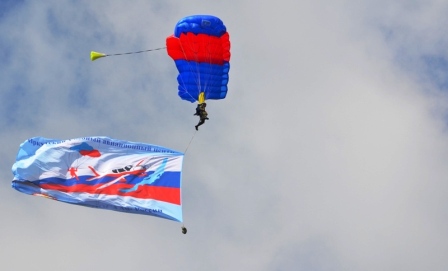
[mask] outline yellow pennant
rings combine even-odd
[[[91,61],[93,61],[99,58],[107,56],[106,54],[93,51],[92,50],[90,55]]]

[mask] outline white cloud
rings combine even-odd
[[[445,256],[447,250],[446,217],[447,168],[445,164],[448,152],[445,120],[447,100],[440,85],[429,82],[421,56],[432,55],[447,59],[444,28],[447,5],[442,1],[397,1],[393,3],[373,1],[301,1],[216,3],[198,0],[180,4],[170,1],[159,4],[137,1],[131,5],[122,1],[66,3],[62,2],[26,3],[12,10],[14,16],[3,16],[0,22],[1,33],[7,33],[0,46],[9,52],[2,59],[1,76],[1,139],[7,145],[1,150],[3,187],[0,191],[2,217],[0,241],[4,245],[0,258],[3,269],[18,270],[33,268],[52,270],[106,269],[111,270],[156,268],[166,270],[387,270],[445,270],[448,265]],[[232,51],[229,93],[225,101],[210,101],[209,108],[210,119],[195,136],[186,154],[184,165],[184,213],[188,234],[182,236],[179,224],[154,218],[78,207],[20,194],[9,188],[10,170],[19,144],[27,138],[39,135],[56,138],[103,135],[126,140],[148,142],[184,151],[194,132],[194,105],[177,99],[174,64],[164,51],[89,61],[89,50],[117,53],[164,46],[166,37],[172,33],[175,23],[183,16],[202,13],[215,14],[224,20],[231,35]]]

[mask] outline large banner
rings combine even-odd
[[[182,222],[181,185],[183,153],[158,146],[140,143],[117,140],[106,137],[88,137],[65,140],[59,140],[36,137],[27,140],[21,144],[16,160],[12,168],[14,176],[12,187],[21,192],[73,204],[124,212],[149,215]]]

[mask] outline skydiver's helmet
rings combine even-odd
[[[182,233],[185,234],[187,233],[187,229],[184,227],[182,227]]]

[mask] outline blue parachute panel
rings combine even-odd
[[[200,92],[204,91],[206,100],[212,99],[213,100],[224,99],[227,94],[227,86],[229,79],[228,73],[231,65],[227,62],[222,65],[217,65],[206,63],[200,63],[182,60],[175,61],[179,74],[177,78],[179,86],[178,91],[179,89],[178,95],[184,100],[195,102]]]
[[[195,15],[193,16],[189,16],[182,19],[178,22],[175,28],[174,33],[175,37],[180,37],[181,33],[191,32],[195,34],[206,34],[212,36],[220,37],[226,32],[226,28],[222,21],[218,18],[214,16],[208,15]]]

